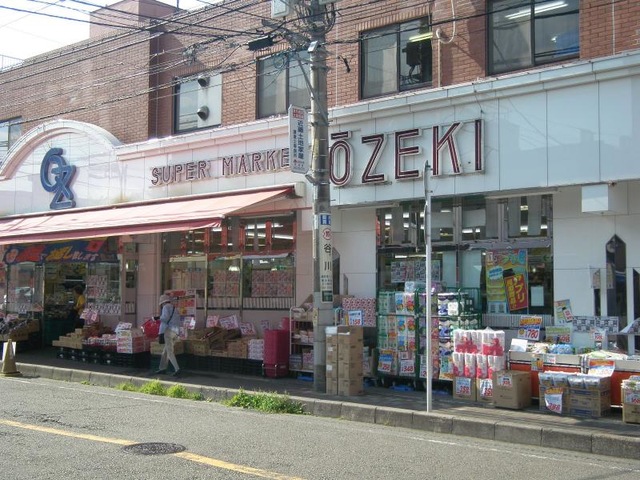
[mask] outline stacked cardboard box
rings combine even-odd
[[[149,340],[140,328],[133,328],[129,330],[121,330],[116,332],[117,346],[117,353],[138,353],[146,351],[149,351]]]
[[[573,416],[597,418],[610,413],[611,409],[611,378],[599,376],[578,374],[568,377],[569,385],[569,415]]]
[[[248,350],[248,342],[242,339],[235,339],[237,340],[228,341],[226,345],[227,345],[227,352],[229,357],[236,358],[247,358]]]
[[[10,318],[6,318],[0,318],[0,341],[7,341],[10,339],[14,341],[27,341],[30,333],[38,332],[40,329],[39,320],[28,319]]]
[[[530,372],[510,370],[501,370],[503,371],[494,372],[492,381],[493,393],[493,401],[495,406],[501,408],[518,409],[522,409],[531,405],[532,401]]]
[[[164,349],[164,344],[160,344],[157,340],[150,343],[150,351],[151,355],[161,355]],[[185,353],[185,342],[180,340],[174,343],[174,351],[175,355],[180,355]]]
[[[211,348],[208,339],[196,339],[192,338],[185,341],[185,352],[197,356],[209,356],[211,352]]]
[[[640,423],[640,376],[631,376],[630,378],[622,381],[621,388],[621,393],[623,412],[623,422],[628,423]]]
[[[335,327],[328,327],[326,332],[327,346],[326,369],[327,394],[350,396],[363,394],[363,332],[362,327],[346,326],[339,326]]]
[[[326,393],[332,395],[338,395],[338,344],[337,327],[327,327],[326,332]],[[300,357],[300,365],[302,361]]]
[[[476,379],[467,377],[454,377],[453,394],[453,398],[469,401],[475,402],[477,399],[477,390]]]
[[[84,335],[82,329],[75,329],[74,332],[69,333],[63,336],[60,336],[58,340],[53,340],[52,345],[56,347],[60,347],[76,349],[82,349],[83,345],[83,341]]]
[[[227,329],[219,327],[210,327],[202,329],[187,330],[187,337],[185,341],[185,351],[196,356],[210,356],[208,355],[221,356],[220,351],[227,352],[228,343],[233,340],[241,338],[241,329]],[[234,355],[224,354],[224,356],[232,356],[243,355],[236,358],[247,358],[247,353],[243,351],[246,345],[244,347],[234,350]]]

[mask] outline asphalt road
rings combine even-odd
[[[497,442],[304,415],[274,415],[227,407],[216,403],[159,397],[94,386],[56,381],[40,378],[0,378],[0,478],[39,480],[50,479],[246,479],[251,478],[288,479],[471,479],[475,480],[503,478],[520,479],[640,479],[640,460],[630,460]],[[185,449],[177,453],[165,453],[180,446]]]

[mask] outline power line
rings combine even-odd
[[[182,32],[179,26],[170,32],[178,35],[198,35],[210,37],[212,32],[217,33],[220,39],[224,39],[231,36],[252,35],[252,32],[227,29],[217,27],[205,26],[182,21],[184,19],[196,15],[200,15],[208,9],[206,8],[200,9],[195,11],[179,14],[180,19],[173,17],[164,18],[156,17],[145,17],[157,23],[150,26],[140,26],[106,23],[93,20],[78,19],[70,17],[50,14],[0,5],[0,9],[29,13],[58,19],[91,24],[117,29],[125,29],[132,32],[143,31],[147,31],[155,27],[177,25],[184,27],[196,27],[204,29],[204,32]],[[226,13],[235,12],[241,12],[241,10],[259,4],[261,0],[254,0],[253,2],[233,8],[227,6],[223,7]],[[205,17],[200,23],[208,21],[212,18],[218,18],[225,14],[224,12],[212,17]],[[114,9],[110,9],[121,14],[126,14],[140,16],[129,12],[125,12]],[[99,7],[99,5],[92,4],[89,2],[79,2],[79,0],[72,0],[81,3]],[[29,0],[40,4],[42,0]],[[243,0],[234,0],[230,3],[236,3]],[[210,8],[219,8],[216,5]],[[253,35],[259,35],[258,33],[254,33]],[[118,18],[119,22],[122,17]]]
[[[193,32],[187,33],[181,31],[182,27],[179,27],[173,30],[161,31],[161,27],[165,25],[153,25],[144,27],[136,27],[134,31],[121,34],[117,34],[100,42],[90,42],[83,45],[82,49],[90,49],[98,46],[102,47],[104,43],[117,40],[124,37],[140,32],[146,32],[159,31],[159,33],[188,35],[194,37],[205,34],[202,34]],[[227,41],[230,37],[224,35],[220,35],[216,38],[210,39],[211,35],[206,35],[207,40],[199,43],[211,43],[218,40]],[[56,68],[66,68],[74,64],[87,60],[86,58],[76,59],[69,62],[55,67]],[[52,58],[48,57],[29,64],[29,66],[46,63]],[[224,14],[220,14],[205,18],[203,21],[209,21],[217,19]],[[72,49],[59,56],[76,54],[79,49]],[[149,41],[145,37],[144,39],[131,42],[128,46],[132,46],[139,43]],[[242,31],[237,33],[236,36],[247,35],[251,35],[251,32]],[[111,53],[113,51],[105,51],[97,53],[100,55]],[[128,45],[123,45],[118,48],[126,48]],[[41,72],[35,72],[31,75],[36,75]],[[47,72],[51,67],[47,65]],[[165,24],[171,24],[168,20]],[[195,24],[187,24],[192,27]],[[0,82],[1,85],[8,82]]]
[[[202,15],[202,19],[197,23],[188,23],[187,26],[201,26],[207,28],[217,28],[208,26],[197,25],[206,22],[210,22],[223,16],[227,12],[241,12],[261,19],[265,16],[255,14],[251,12],[242,12],[242,10],[252,7],[262,2],[244,2],[246,3],[232,8],[230,5],[239,2],[235,0],[226,4],[224,12],[213,15]],[[220,35],[211,39],[211,35],[204,34],[197,32],[183,32],[181,28],[176,28],[172,30],[167,30],[163,33],[181,35],[187,35],[193,37],[200,35],[205,36],[206,40],[192,44],[192,46],[201,47],[219,40],[224,41],[228,41],[235,36],[254,35],[259,35],[259,32],[253,33],[249,30],[244,30],[233,35]],[[48,64],[44,67],[49,71],[49,61],[52,56],[36,57],[38,61],[28,64],[31,66],[38,64]],[[204,9],[194,12],[188,12],[180,18],[187,18],[202,14],[202,12],[209,13],[213,9]],[[59,54],[57,58],[66,55],[76,54],[79,49],[75,48]],[[69,62],[59,67],[64,68],[85,60],[76,58]],[[96,43],[87,43],[81,48],[91,48],[97,45]],[[148,31],[154,29],[161,30],[158,26],[145,27]],[[109,38],[112,42],[121,37],[116,36]],[[171,18],[163,23],[170,24]],[[218,4],[211,8],[219,8]],[[137,30],[144,31],[143,27]],[[97,55],[102,55],[102,52],[98,52]],[[131,43],[132,46],[139,41]],[[41,72],[35,72],[32,74],[37,74]],[[0,85],[7,82],[7,81],[0,83]],[[141,41],[147,41],[146,38]],[[186,50],[191,47],[185,47]],[[120,35],[128,35],[126,33]]]

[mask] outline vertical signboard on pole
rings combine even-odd
[[[288,110],[289,122],[289,154],[292,172],[306,174],[310,168],[309,163],[308,134],[308,128],[307,113],[305,109],[291,105]]]
[[[330,214],[325,213],[316,215],[316,219],[319,236],[320,247],[319,252],[319,269],[320,287],[322,302],[333,302],[333,256],[332,241],[331,218]]]

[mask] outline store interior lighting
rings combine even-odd
[[[556,1],[545,4],[536,5],[534,10],[536,14],[542,13],[566,7],[569,5],[564,1]],[[524,8],[514,13],[506,15],[505,16],[506,19],[512,20],[530,16],[531,11],[530,8]]]

